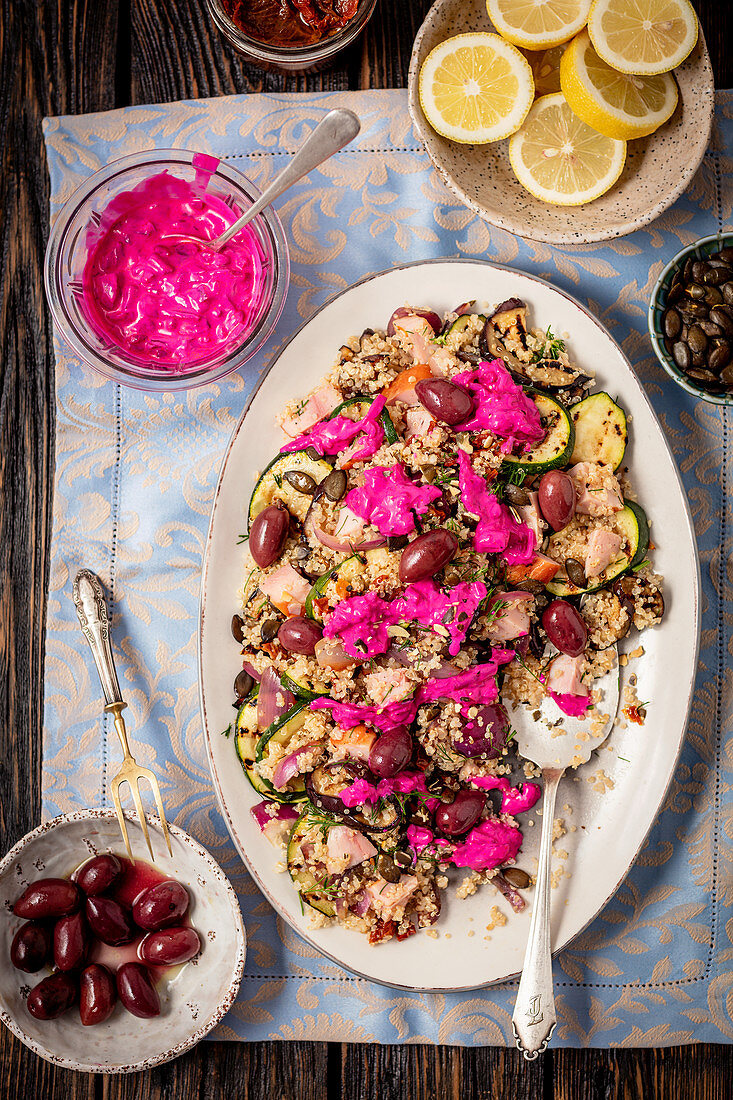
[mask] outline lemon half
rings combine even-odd
[[[598,55],[609,65],[620,72],[638,75],[654,75],[667,72],[680,65],[693,49],[698,37],[698,21],[690,0],[593,0],[588,19],[588,28],[591,40]]]
[[[613,69],[597,55],[586,29],[566,49],[561,60],[560,75],[562,92],[574,113],[590,126],[608,137],[625,140],[642,137],[652,133],[672,116],[678,101],[678,90],[673,77],[667,73],[651,76],[623,74]]]
[[[488,13],[496,29],[504,38],[518,46],[534,50],[548,49],[566,42],[582,29],[586,24],[592,0],[486,0]]]
[[[500,140],[514,133],[526,118],[534,96],[534,85],[530,65],[518,49],[493,33],[470,33],[456,36],[435,47],[424,61],[419,74],[419,97],[421,106],[427,120],[438,133],[457,142],[482,144]]]
[[[626,155],[626,142],[607,137],[594,130],[574,114],[561,92],[544,96],[536,100],[520,130],[513,136],[509,144],[509,154],[512,167],[521,184],[537,198],[550,204],[568,206],[585,204],[601,196],[611,188],[622,172]]]

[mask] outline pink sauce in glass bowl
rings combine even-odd
[[[174,233],[213,240],[260,196],[258,191],[242,173],[211,156],[184,151],[165,150],[131,155],[108,166],[82,185],[67,203],[54,223],[46,256],[45,287],[57,327],[80,358],[108,377],[143,390],[178,390],[218,379],[240,367],[261,348],[275,326],[285,301],[289,277],[288,250],[280,221],[269,206],[216,254],[195,245],[169,239]]]

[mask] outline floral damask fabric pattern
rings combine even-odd
[[[702,565],[703,625],[698,677],[686,743],[659,817],[628,877],[597,919],[556,959],[558,1025],[554,1042],[571,1046],[652,1046],[733,1040],[733,827],[729,810],[733,777],[733,688],[731,669],[731,431],[727,410],[695,401],[668,380],[653,355],[646,331],[646,304],[661,267],[678,248],[733,221],[733,92],[719,93],[713,145],[683,198],[652,225],[614,243],[563,248],[523,240],[487,225],[457,203],[433,170],[410,126],[404,91],[236,96],[45,120],[53,216],[82,180],[112,159],[142,149],[181,147],[205,151],[235,164],[260,186],[330,107],[348,105],[363,119],[358,140],[292,189],[277,204],[291,246],[292,280],[285,311],[270,344],[237,375],[181,395],[152,395],[121,388],[86,370],[56,338],[57,440],[52,554],[46,642],[43,801],[45,816],[104,803],[116,749],[109,724],[101,719],[98,682],[71,603],[71,579],[82,564],[98,572],[109,590],[120,676],[140,763],[156,769],[170,818],[210,848],[239,892],[249,943],[246,973],[237,1003],[215,1034],[220,1038],[512,1045],[511,1016],[517,983],[456,995],[407,994],[355,978],[314,951],[277,918],[241,865],[216,806],[208,771],[198,702],[196,644],[201,557],[221,458],[249,394],[272,357],[297,326],[333,294],[363,276],[402,262],[453,256],[495,260],[544,277],[580,298],[609,329],[642,378],[678,461],[694,515]]]

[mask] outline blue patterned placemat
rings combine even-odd
[[[525,241],[487,225],[454,201],[433,170],[412,131],[402,90],[353,93],[240,96],[45,120],[53,215],[85,177],[121,154],[158,147],[190,147],[230,160],[261,185],[328,108],[347,104],[363,118],[361,137],[276,203],[291,243],[292,282],[285,311],[270,345],[237,376],[181,395],[154,396],[115,386],[83,368],[59,341],[56,346],[57,441],[52,553],[46,648],[43,802],[45,816],[107,802],[106,782],[117,751],[100,716],[99,685],[70,600],[71,578],[82,563],[98,571],[111,592],[119,666],[140,762],[156,769],[171,818],[210,848],[239,890],[250,946],[238,1003],[215,1033],[218,1038],[509,1044],[515,983],[461,995],[411,995],[352,977],[310,948],[276,917],[242,867],[213,801],[198,706],[196,658],[197,604],[202,551],[221,455],[259,372],[296,326],[334,293],[364,275],[404,261],[452,256],[489,258],[543,276],[586,302],[617,339],[642,378],[676,454],[693,510],[702,559],[703,623],[700,665],[687,741],[662,812],[633,869],[604,911],[556,961],[558,1026],[553,1043],[574,1046],[647,1046],[733,1039],[733,834],[723,803],[730,798],[733,764],[730,650],[731,600],[727,561],[731,546],[729,427],[726,410],[691,399],[668,379],[653,357],[646,330],[646,304],[661,267],[679,247],[732,222],[733,92],[719,93],[714,143],[683,198],[651,226],[611,244],[562,248]]]

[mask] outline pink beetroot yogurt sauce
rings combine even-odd
[[[242,213],[206,189],[217,160],[202,156],[195,184],[162,171],[114,197],[87,232],[87,258],[82,277],[84,307],[90,324],[101,338],[115,345],[130,361],[175,372],[234,350],[254,328],[262,312],[267,262],[261,245],[251,225],[241,230],[216,254],[191,243],[166,240],[170,234],[183,234],[207,240],[215,239]]]

